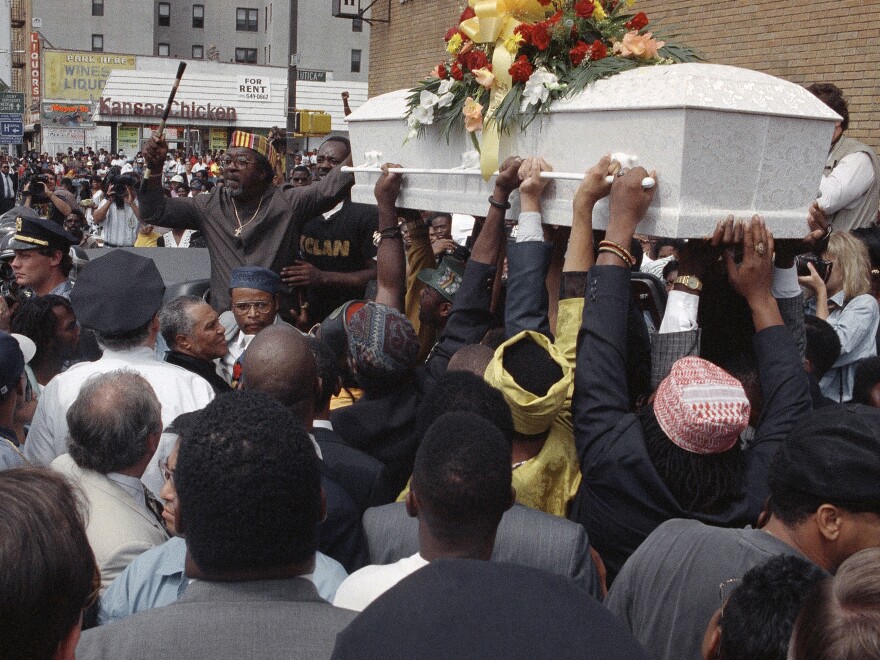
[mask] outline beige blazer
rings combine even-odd
[[[51,467],[65,476],[84,493],[87,506],[87,535],[101,573],[101,590],[102,594],[113,580],[141,553],[168,540],[168,536],[157,521],[144,507],[139,505],[126,491],[103,474],[79,467],[68,454],[64,454],[52,461]]]

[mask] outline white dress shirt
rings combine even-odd
[[[847,155],[840,160],[829,175],[821,178],[820,185],[820,196],[817,201],[819,206],[828,214],[832,214],[843,208],[853,208],[860,203],[862,197],[872,185],[874,178],[874,169],[870,158],[865,152],[858,152]]]
[[[66,413],[78,395],[82,385],[90,376],[123,369],[136,371],[149,382],[161,404],[163,426],[168,426],[179,414],[203,409],[214,397],[214,390],[205,379],[187,370],[157,360],[152,348],[144,346],[125,351],[105,350],[102,358],[94,362],[83,362],[54,377],[45,387],[39,400],[25,446],[25,457],[34,465],[47,465],[56,457],[67,452],[66,441],[68,432]],[[157,451],[142,478],[143,483],[154,493],[159,493],[164,482],[157,464],[158,458],[166,458],[171,451],[177,435],[163,434]]]

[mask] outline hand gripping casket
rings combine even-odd
[[[607,153],[629,154],[648,170],[657,169],[658,191],[639,232],[674,237],[700,237],[710,233],[718,220],[730,213],[742,218],[761,213],[777,237],[801,238],[807,231],[806,216],[809,205],[816,197],[838,115],[799,85],[755,71],[723,65],[692,63],[641,67],[598,81],[576,96],[559,101],[523,131],[515,127],[502,137],[498,162],[510,155],[545,157],[556,171],[579,176]],[[424,136],[407,140],[406,89],[372,98],[348,117],[356,174],[353,200],[374,204],[373,187],[378,177],[377,163],[394,162],[417,171],[408,173],[398,202],[403,207],[485,215],[494,181],[483,182],[468,134],[444,137],[436,126],[428,126]],[[545,223],[570,225],[571,203],[579,183],[572,179],[554,179],[546,192],[543,206]],[[607,199],[596,206],[593,227],[605,228],[608,221]],[[509,217],[517,217],[517,200],[513,199]]]

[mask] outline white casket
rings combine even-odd
[[[658,171],[658,191],[639,232],[672,237],[698,237],[709,233],[719,219],[730,213],[744,218],[760,212],[778,238],[802,237],[807,231],[806,216],[809,205],[815,199],[838,115],[799,85],[759,72],[723,65],[692,63],[641,67],[599,81],[576,96],[553,103],[549,115],[540,117],[524,131],[514,129],[502,137],[499,162],[509,155],[545,157],[557,172],[582,173],[608,152],[635,155],[640,165]],[[368,164],[367,171],[357,171],[353,200],[375,204],[373,188],[379,174],[369,169],[377,162],[394,162],[432,172],[407,174],[398,204],[403,207],[485,215],[494,181],[485,183],[470,163],[462,174],[462,154],[474,150],[468,135],[454,136],[447,141],[436,126],[428,126],[424,136],[406,141],[408,129],[405,119],[407,90],[401,90],[373,98],[347,117],[355,166]],[[571,203],[579,182],[557,179],[549,185],[543,205],[545,223],[571,224]],[[608,226],[608,201],[598,204],[593,217],[596,229]],[[518,212],[518,200],[512,199],[511,218]]]

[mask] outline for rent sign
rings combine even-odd
[[[241,100],[252,100],[267,101],[271,100],[270,80],[264,77],[248,76],[242,76],[238,78],[237,91],[238,98]]]

